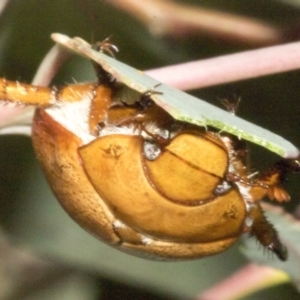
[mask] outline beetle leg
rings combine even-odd
[[[271,167],[269,171],[262,173],[260,177],[256,179],[255,183],[260,184],[262,186],[257,185],[250,191],[254,201],[259,200],[266,195],[272,200],[275,200],[279,202],[288,201],[291,199],[288,193],[282,185],[286,179],[286,175],[291,172],[300,172],[300,162],[297,158],[296,160],[281,160],[277,162]]]
[[[255,236],[260,243],[268,250],[271,250],[280,260],[285,261],[287,258],[287,252],[286,247],[282,244],[280,240],[277,232],[273,225],[267,220],[261,207],[258,202],[250,211],[250,215],[253,220],[253,224],[251,228],[250,234]]]
[[[96,72],[96,74],[98,78],[98,83],[103,84],[111,87],[116,84],[116,80],[111,74],[104,70],[104,69],[101,65],[97,63],[92,60],[92,63]],[[100,42],[97,42],[92,45],[92,49],[102,53],[106,52],[114,58],[115,58],[114,52],[118,52],[118,47],[110,42],[110,37],[109,37]]]
[[[16,103],[18,105],[32,105],[46,107],[52,105],[55,99],[56,90],[45,87],[34,86],[29,84],[22,84],[16,81],[9,81],[4,78],[0,78],[0,97],[1,101],[8,102]]]
[[[144,113],[139,113],[133,116],[127,117],[121,120],[116,124],[113,124],[116,126],[127,125],[125,124],[133,126],[133,131],[138,131],[138,135],[143,135],[144,132],[149,138],[150,139],[154,140],[157,144],[161,146],[165,146],[169,144],[170,142],[170,135],[168,131],[168,137],[165,137],[159,134],[152,132],[151,131],[147,129],[147,121],[146,123],[147,118]]]
[[[170,133],[168,131],[168,137],[165,137],[159,134],[150,132],[143,123],[140,123],[139,125],[141,129],[141,131],[145,133],[155,141],[160,147],[164,147],[168,145],[171,141],[170,137]]]
[[[243,142],[240,142],[225,135],[221,137],[228,150],[230,163],[231,167],[227,175],[227,179],[228,181],[251,187],[249,191],[253,202],[259,201],[267,195],[271,200],[275,200],[281,202],[290,200],[290,197],[288,193],[282,185],[288,172],[300,172],[300,163],[299,159],[293,160],[281,160],[276,163],[266,172],[262,173],[254,178],[248,171],[245,160],[247,156],[247,150]]]
[[[62,103],[71,102],[79,102],[83,99],[91,97],[95,88],[95,84],[77,84],[66,86],[61,88],[36,86],[28,84],[20,83],[16,81],[9,81],[4,78],[0,78],[0,101],[14,103],[18,105],[31,105],[44,108],[58,106]]]
[[[243,176],[238,175],[240,174],[231,173],[233,172],[228,172],[228,174],[226,176],[227,180],[231,182],[237,182],[242,184],[246,186],[260,187],[266,189],[270,186],[269,185],[263,182],[257,181],[251,181],[249,177]]]
[[[100,42],[96,42],[96,43],[92,45],[92,49],[93,49],[102,53],[106,52],[114,58],[115,58],[114,52],[118,52],[119,51],[117,46],[111,43],[110,40],[111,36],[107,37],[107,38]]]
[[[104,85],[98,85],[94,91],[89,116],[89,127],[90,133],[94,135],[98,135],[99,131],[100,129],[101,131],[101,124],[105,123],[107,119],[108,115],[108,109],[111,107],[112,103],[112,90],[111,88]]]
[[[94,69],[95,69],[99,84],[103,84],[107,86],[112,87],[116,84],[116,80],[111,74],[104,70],[104,68],[99,64],[92,60],[92,62]],[[93,49],[101,53],[106,52],[112,56],[114,59],[114,52],[118,52],[118,48],[108,40],[111,38],[109,37],[104,40],[100,42],[96,42],[96,43],[92,45],[92,49]]]
[[[154,89],[161,85],[160,83],[156,85],[142,94],[139,100],[135,103],[136,107],[140,110],[145,110],[149,108],[151,106],[156,105],[154,101],[151,98],[152,95],[161,95],[164,93],[157,91]]]
[[[138,135],[142,135],[146,138],[154,141],[161,146],[165,146],[169,144],[170,140],[170,129],[175,123],[174,119],[170,115],[157,105],[155,103],[150,97],[153,93],[161,93],[151,89],[140,96],[140,99],[132,104],[128,104],[122,101],[121,104],[111,105],[109,108],[107,116],[107,122],[98,124],[106,126],[112,125],[118,127],[126,126],[131,127],[133,132],[138,131]]]

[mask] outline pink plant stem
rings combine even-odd
[[[261,289],[276,284],[282,283],[288,281],[288,276],[282,271],[276,270],[272,268],[251,263],[250,263],[238,271],[215,286],[205,291],[194,300],[231,300],[240,298]]]
[[[10,0],[1,0],[0,3],[0,15],[3,13]]]
[[[191,34],[200,36],[204,35],[226,41],[233,41],[236,43],[244,43],[252,46],[276,44],[282,42],[284,36],[280,28],[262,21],[255,19],[205,8],[200,5],[188,5],[185,3],[180,4],[175,1],[163,0],[105,0],[108,4],[124,11],[145,25],[152,34],[158,36],[168,35],[178,39],[181,36],[186,36]]]
[[[167,84],[183,90],[187,90],[206,87],[247,79],[294,70],[300,68],[300,42],[296,42],[283,45],[269,47],[253,50],[196,61],[150,70],[145,73]]]
[[[53,46],[44,58],[39,67],[32,82],[33,85],[48,86],[51,82],[53,78],[65,62],[72,54],[69,50],[57,44]]]

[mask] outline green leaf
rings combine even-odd
[[[100,64],[105,70],[113,75],[118,80],[126,85],[130,88],[139,92],[144,93],[150,89],[155,87],[155,91],[162,93],[160,94],[153,94],[151,97],[156,103],[172,115],[176,119],[202,126],[211,126],[220,130],[234,135],[241,139],[244,139],[259,145],[281,156],[289,158],[294,158],[298,157],[299,153],[298,149],[292,144],[278,135],[242,119],[224,110],[218,108],[208,103],[181,91],[161,83],[142,72],[92,49],[90,44],[79,38],[70,39],[69,37],[56,33],[51,36],[56,42],[75,51],[80,54]]]

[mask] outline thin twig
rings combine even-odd
[[[0,15],[3,13],[10,0],[1,0],[0,3]]]
[[[269,47],[253,50],[196,61],[160,68],[147,71],[147,74],[167,84],[183,90],[195,89],[252,78],[295,70],[300,68],[300,42],[296,42],[283,45]]]
[[[287,274],[280,270],[278,270],[265,266],[261,266],[256,264],[250,263],[232,275],[213,287],[205,291],[198,296],[195,300],[231,300],[238,299],[261,289],[269,287],[276,284],[280,284],[289,281],[289,278]]]
[[[69,59],[72,54],[70,51],[65,48],[60,46],[61,45],[55,44],[49,51],[44,58],[39,67],[32,81],[33,86],[34,85],[44,86],[48,86],[63,64]]]
[[[282,31],[277,27],[262,21],[232,14],[206,9],[199,6],[190,6],[183,4],[178,4],[169,0],[107,0],[107,3],[116,7],[126,12],[148,27],[149,31],[155,35],[171,35],[174,37],[179,37],[193,34],[204,35],[228,41],[232,41],[247,44],[253,46],[260,46],[273,44],[282,42],[283,38]]]

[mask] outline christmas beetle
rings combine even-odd
[[[0,99],[4,101],[37,106],[32,126],[32,138],[35,151],[47,179],[58,200],[71,217],[88,231],[103,241],[125,252],[150,259],[167,260],[192,259],[220,253],[232,245],[245,231],[256,237],[265,248],[273,252],[283,261],[287,258],[286,250],[273,226],[265,217],[259,201],[266,196],[279,202],[288,200],[289,196],[282,186],[285,174],[290,171],[300,171],[300,166],[297,160],[290,162],[283,160],[277,163],[265,173],[252,176],[246,164],[247,154],[245,143],[235,137],[175,119],[150,98],[157,92],[152,86],[147,92],[141,94],[133,93],[131,97],[126,96],[129,89],[96,63],[97,83],[71,85],[57,89],[28,85],[0,79]],[[104,44],[96,44],[99,51],[103,45],[110,47],[106,40]]]

